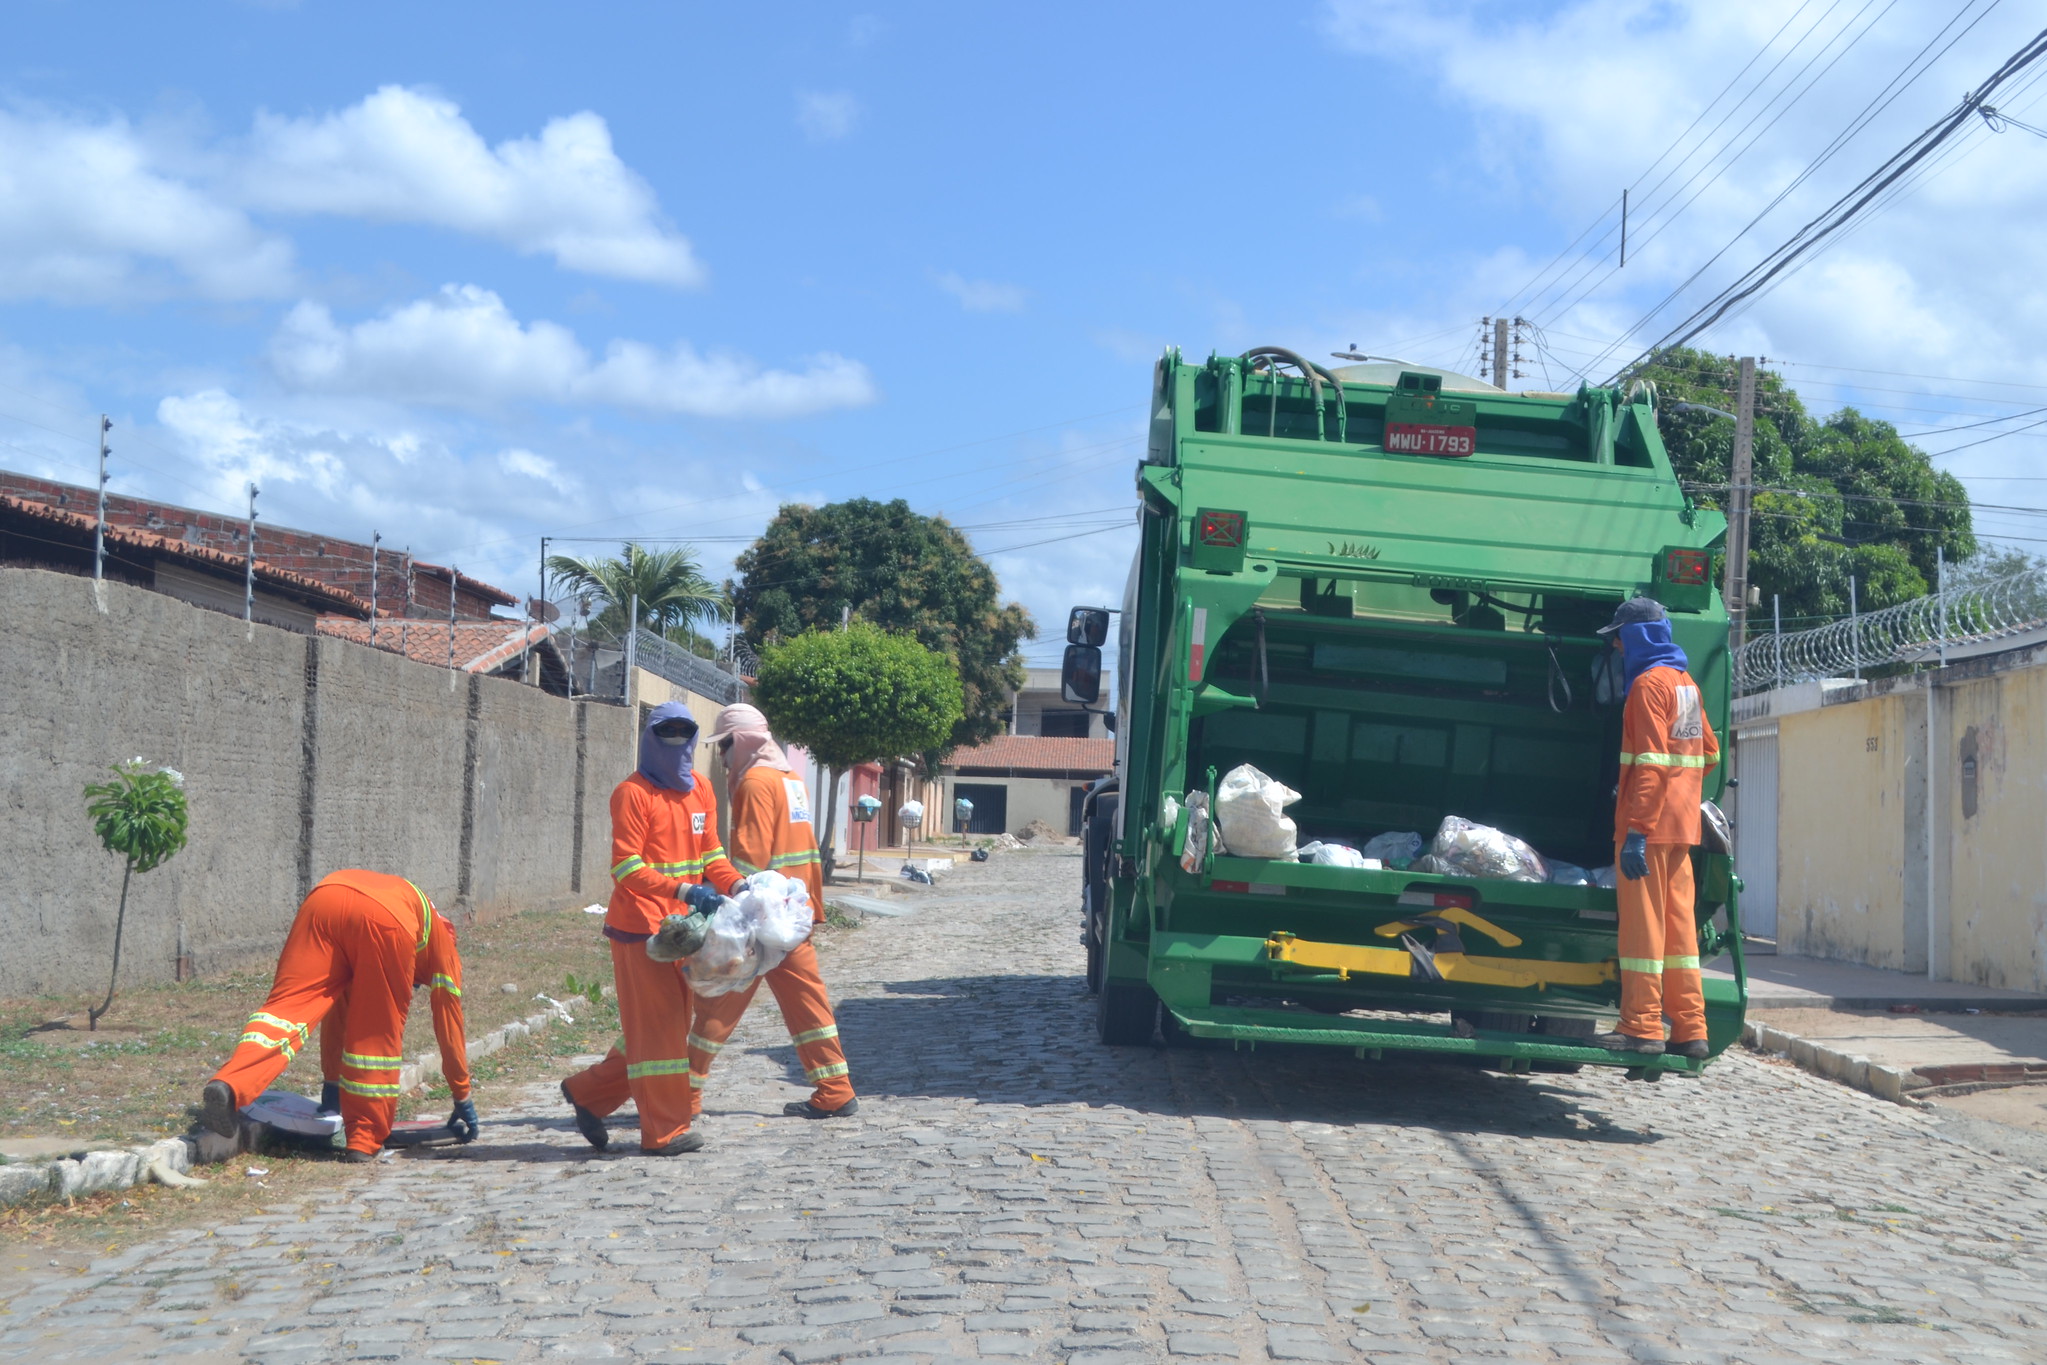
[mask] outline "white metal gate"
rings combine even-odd
[[[1745,934],[1773,940],[1777,937],[1778,831],[1778,733],[1775,724],[1741,732],[1737,735],[1736,774],[1739,780],[1731,813],[1735,831],[1735,865],[1743,884],[1740,904]]]

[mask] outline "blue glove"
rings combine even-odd
[[[460,1142],[466,1144],[474,1140],[480,1128],[480,1121],[473,1100],[463,1099],[455,1102],[446,1127],[456,1135]]]
[[[1646,835],[1640,832],[1630,831],[1625,838],[1619,857],[1619,866],[1624,876],[1631,880],[1640,880],[1648,874],[1648,866],[1646,854]]]
[[[693,911],[715,912],[724,899],[713,887],[706,883],[688,885],[679,898]]]

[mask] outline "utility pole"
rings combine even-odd
[[[98,484],[93,577],[97,581],[103,578],[106,487],[109,481],[108,462],[110,451],[107,438],[111,425],[109,418],[103,414],[100,420],[99,471]]]
[[[1748,565],[1750,516],[1753,488],[1753,452],[1756,362],[1753,356],[1740,358],[1736,418],[1731,464],[1723,598],[1730,615],[1730,653],[1740,648],[1745,638],[1749,588]]]
[[[1503,317],[1493,319],[1492,381],[1495,387],[1504,390],[1510,386],[1508,382],[1511,371],[1509,337],[1509,320]]]
[[[376,643],[378,605],[378,561],[380,541],[380,532],[373,530],[372,555],[371,612],[369,636],[372,646]]]
[[[247,522],[247,537],[245,571],[245,622],[253,622],[253,597],[255,545],[256,501],[260,489],[252,481],[249,486],[249,508]]]
[[[448,665],[451,670],[456,667],[456,655],[455,640],[457,619],[456,614],[456,588],[460,571],[452,564],[449,569],[448,640]]]

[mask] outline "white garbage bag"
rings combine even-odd
[[[1285,806],[1299,800],[1300,794],[1247,763],[1230,771],[1221,782],[1216,795],[1216,818],[1225,852],[1238,857],[1293,861],[1296,857],[1296,827],[1294,821],[1282,813]]]
[[[1345,845],[1317,841],[1301,845],[1297,851],[1298,861],[1318,865],[1357,868],[1377,868],[1382,865],[1376,860],[1366,858],[1359,850]]]
[[[1188,815],[1188,827],[1180,857],[1180,864],[1184,872],[1197,875],[1202,872],[1211,846],[1215,839],[1215,826],[1209,812],[1207,793],[1198,790],[1188,792],[1185,805]]]
[[[1549,860],[1549,883],[1555,885],[1583,886],[1591,884],[1589,872],[1585,868],[1565,862]]]
[[[1529,844],[1502,831],[1452,815],[1444,819],[1430,847],[1430,854],[1451,875],[1529,882],[1545,882],[1548,878],[1548,864]]]
[[[1403,869],[1423,855],[1426,845],[1419,832],[1385,832],[1368,840],[1360,851],[1365,858],[1378,860],[1386,866]]]
[[[710,997],[745,987],[780,964],[790,951],[810,937],[814,913],[805,884],[772,871],[764,871],[745,878],[736,895],[721,902],[701,949],[681,963],[693,991]]]
[[[1591,885],[1606,889],[1616,889],[1615,868],[1610,865],[1604,867],[1593,869],[1589,874]]]

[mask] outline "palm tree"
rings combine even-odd
[[[696,624],[723,621],[730,612],[724,592],[704,575],[692,546],[652,551],[628,541],[621,556],[587,559],[564,555],[549,556],[547,570],[569,589],[602,599],[606,605],[590,623],[591,633],[616,637],[625,633],[628,603],[638,595],[638,625],[670,638],[694,636]]]

